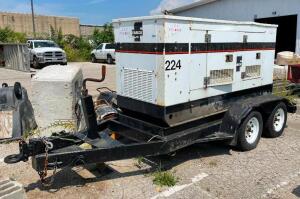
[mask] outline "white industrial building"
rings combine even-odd
[[[298,20],[298,16],[300,13],[300,0],[228,0],[203,0],[168,11],[174,15],[205,18],[218,19],[242,21],[253,21],[279,25],[278,30],[276,49],[276,52],[285,51],[292,51],[300,54],[300,20]]]

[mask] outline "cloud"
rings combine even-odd
[[[102,3],[106,1],[107,0],[93,0],[86,2],[89,4],[87,5],[92,5]]]
[[[159,14],[163,13],[163,11],[172,9],[188,4],[198,1],[200,0],[162,0],[158,6],[158,7],[151,11],[150,14],[152,15]]]

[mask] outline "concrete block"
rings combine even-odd
[[[8,179],[0,179],[0,199],[22,199],[26,198],[25,192],[22,185],[19,183],[15,181],[12,181]]]
[[[58,65],[53,65],[45,68],[40,71],[33,77],[32,82],[32,104],[34,109],[36,121],[39,128],[46,129],[50,127],[54,124],[58,122],[64,121],[68,121],[76,124],[76,117],[74,109],[80,97],[83,76],[81,68],[77,66],[73,65],[64,66]],[[44,131],[43,136],[50,136],[52,132]]]

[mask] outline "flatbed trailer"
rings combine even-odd
[[[274,117],[274,112],[278,112],[277,107],[284,110],[281,129],[270,137],[276,137],[280,136],[284,130],[287,117],[287,112],[292,113],[296,113],[296,106],[285,99],[271,94],[249,98],[234,102],[228,110],[208,117],[174,126],[170,127],[159,126],[152,123],[130,115],[119,113],[117,117],[107,119],[97,123],[92,96],[88,95],[85,91],[86,95],[81,98],[85,118],[86,118],[87,130],[73,134],[62,132],[55,134],[47,138],[37,138],[29,139],[28,144],[24,141],[20,141],[19,145],[20,153],[16,155],[10,155],[5,158],[5,162],[9,164],[26,161],[32,156],[32,166],[39,174],[43,180],[46,176],[48,170],[85,165],[96,163],[104,163],[110,161],[126,159],[144,156],[155,156],[168,154],[197,143],[203,143],[213,141],[225,141],[232,146],[238,146],[240,150],[247,151],[256,147],[263,130],[269,128],[266,122],[270,117]],[[248,131],[243,123],[250,121],[249,117],[255,113],[260,113],[265,124],[259,124],[258,137],[255,144],[250,145],[244,145],[241,138]],[[85,149],[80,146],[86,142],[92,149]],[[112,139],[115,133],[119,135],[119,139]]]
[[[116,113],[97,121],[97,117],[92,97],[87,92],[86,85],[87,81],[102,82],[105,78],[105,68],[102,69],[102,79],[84,79],[81,100],[82,112],[85,118],[86,130],[73,134],[68,134],[64,132],[56,133],[47,138],[40,138],[30,139],[28,143],[20,141],[20,153],[16,155],[11,155],[5,158],[5,163],[16,163],[20,161],[27,161],[31,156],[33,168],[40,174],[42,181],[47,176],[47,170],[132,158],[143,156],[157,156],[171,153],[194,144],[215,141],[224,141],[242,151],[252,150],[256,147],[262,135],[273,138],[281,136],[286,124],[288,113],[296,113],[296,105],[284,98],[272,95],[273,83],[273,70],[275,50],[276,30],[277,26],[250,22],[234,22],[170,16],[153,16],[114,20],[114,28],[117,44],[116,55],[117,81],[116,104],[111,106]],[[99,110],[105,112],[107,107]]]

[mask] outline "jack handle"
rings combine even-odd
[[[101,75],[102,75],[101,79],[89,78],[84,79],[83,82],[82,95],[86,96],[88,95],[88,91],[86,87],[87,82],[99,82],[99,83],[104,81],[106,76],[106,66],[104,65],[102,65],[102,69],[101,73],[102,71]]]

